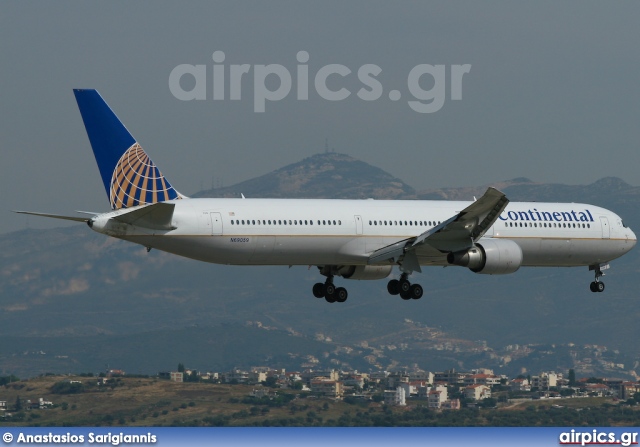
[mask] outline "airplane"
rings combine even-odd
[[[105,213],[85,213],[89,217],[71,216],[25,211],[19,213],[84,222],[94,231],[143,246],[210,263],[233,265],[315,265],[326,280],[312,286],[313,295],[330,303],[347,301],[347,289],[333,284],[336,277],[351,280],[377,280],[387,278],[397,266],[401,275],[388,281],[387,291],[405,300],[420,299],[424,292],[422,286],[409,280],[411,273],[421,272],[423,266],[462,266],[478,274],[499,275],[513,273],[523,266],[588,266],[596,276],[589,289],[593,292],[602,292],[605,286],[601,279],[610,262],[630,251],[637,242],[634,232],[614,212],[593,205],[574,203],[510,202],[503,193],[492,187],[475,201],[286,199],[237,198],[189,198],[178,192],[156,166],[95,89],[75,89],[74,93],[112,210]]]

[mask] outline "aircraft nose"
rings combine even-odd
[[[637,238],[635,233],[628,227],[626,227],[624,232],[624,236],[626,240],[625,247],[625,252],[627,252],[631,250],[635,246],[637,242]]]

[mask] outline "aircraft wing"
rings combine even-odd
[[[416,271],[421,271],[417,257],[432,257],[438,254],[460,251],[471,247],[473,243],[482,237],[506,207],[509,201],[503,193],[494,188],[490,187],[481,198],[477,200],[456,215],[438,225],[415,237],[409,238],[377,250],[371,254],[368,260],[368,264],[375,264],[391,260],[397,263],[402,256],[403,267]]]

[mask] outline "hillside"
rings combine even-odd
[[[230,357],[239,363],[231,366],[250,366],[274,357],[296,368],[306,361],[294,355],[315,355],[322,366],[347,364],[358,368],[375,367],[359,357],[324,355],[346,345],[351,349],[363,342],[387,346],[409,345],[409,349],[383,350],[374,362],[382,367],[417,365],[425,369],[490,365],[509,374],[523,368],[531,371],[554,363],[565,368],[571,357],[532,356],[504,366],[496,353],[511,344],[578,344],[605,345],[611,350],[619,350],[627,370],[638,368],[640,353],[636,286],[640,262],[638,249],[611,264],[605,294],[591,294],[587,287],[593,275],[585,269],[525,269],[503,277],[476,275],[463,268],[427,269],[421,275],[426,294],[420,301],[405,302],[388,297],[385,281],[349,282],[350,300],[339,307],[311,297],[311,287],[320,277],[314,267],[239,267],[204,264],[105,237],[80,226],[49,230],[25,230],[0,236],[0,374],[34,374],[100,368],[107,363],[135,372],[154,373],[160,364],[175,363],[174,351],[180,352],[195,336],[197,349],[183,351],[191,357],[180,359],[198,368],[222,368],[229,357],[228,340],[237,340],[236,350],[248,353],[246,358]],[[259,178],[273,181],[255,181],[254,190],[244,189],[245,183],[231,187],[225,192],[265,197],[285,197],[297,178],[304,197],[381,197],[380,185],[388,185],[392,197],[434,196],[469,199],[482,193],[486,187],[450,189],[418,193],[390,175],[356,160],[340,163],[346,156],[331,153],[314,156]],[[513,200],[582,201],[605,206],[621,214],[631,227],[640,229],[640,189],[610,177],[586,186],[540,184],[524,179],[496,183]],[[441,339],[483,341],[491,350],[484,356],[425,348],[420,338],[409,337],[406,320],[441,331]],[[327,167],[323,172],[339,173],[340,181],[324,181],[317,171],[321,165]],[[275,331],[252,332],[246,322],[259,323]],[[155,356],[152,363],[136,353],[145,347]],[[166,340],[178,340],[171,350],[161,350]],[[333,342],[317,344],[318,333]],[[207,328],[208,334],[188,332]]]
[[[559,426],[590,424],[595,419],[604,425],[619,426],[634,426],[638,416],[638,408],[624,408],[611,398],[594,398],[566,399],[561,401],[563,410],[552,408],[546,400],[533,401],[525,399],[494,409],[466,409],[440,412],[426,409],[426,399],[417,397],[409,398],[407,407],[388,406],[365,400],[341,400],[312,396],[292,390],[270,390],[278,394],[271,399],[257,399],[250,397],[250,393],[261,385],[235,385],[206,383],[178,383],[146,377],[117,377],[100,386],[96,377],[80,376],[47,376],[16,382],[4,386],[2,398],[8,402],[11,418],[7,421],[0,421],[4,426],[79,427],[84,426],[103,427],[215,426],[258,427],[281,426],[349,426],[353,427],[392,426]],[[25,409],[27,400],[37,403],[40,398],[52,404],[46,409]],[[77,392],[60,394],[53,390],[70,390],[68,384],[71,380],[75,382]],[[12,409],[18,397],[24,408],[16,412]]]
[[[242,192],[246,197],[261,198],[315,198],[360,199],[372,198],[379,199],[393,199],[411,197],[415,192],[413,188],[379,168],[373,166],[344,154],[328,152],[317,154],[264,175],[229,187],[202,191],[194,195],[194,197],[239,197]]]

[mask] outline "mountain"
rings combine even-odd
[[[638,344],[640,312],[636,298],[639,257],[637,249],[613,263],[607,272],[605,294],[592,294],[587,287],[593,276],[586,268],[564,269],[557,268],[523,269],[514,274],[500,277],[477,275],[463,268],[427,269],[420,276],[426,295],[419,301],[403,301],[386,293],[386,281],[349,281],[350,298],[346,303],[332,305],[311,296],[311,285],[322,278],[314,267],[241,267],[204,264],[98,235],[84,225],[48,230],[26,230],[0,235],[0,374],[32,375],[47,372],[76,372],[106,364],[133,372],[152,373],[162,365],[171,369],[176,359],[197,369],[221,369],[229,364],[246,367],[274,360],[295,369],[306,363],[320,366],[393,367],[417,365],[425,369],[489,366],[508,374],[526,369],[535,373],[552,365],[566,369],[573,357],[530,356],[505,363],[503,349],[506,345],[542,344],[606,345],[610,351],[619,350],[626,370],[639,368],[640,348]],[[487,186],[417,192],[385,172],[342,154],[320,154],[218,193],[259,197],[285,197],[297,181],[306,197],[385,197],[409,198],[433,196],[470,199],[483,193]],[[621,214],[631,227],[640,229],[640,189],[612,177],[584,186],[539,184],[523,178],[497,183],[512,200],[579,201],[605,206]]]
[[[416,193],[413,188],[379,168],[373,166],[344,154],[328,152],[311,156],[299,162],[284,167],[259,177],[228,187],[208,190],[197,193],[193,197],[239,197],[243,193],[246,197],[261,198],[325,198],[348,199],[394,199],[412,196]]]

